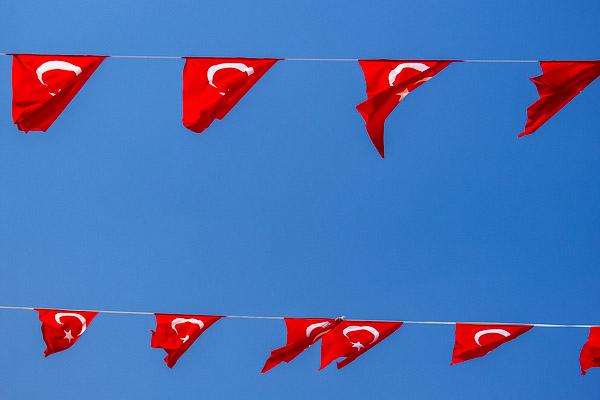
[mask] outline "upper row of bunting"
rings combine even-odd
[[[107,56],[13,54],[12,81],[13,96],[12,107],[13,122],[23,131],[46,131],[105,59]],[[204,132],[215,119],[223,119],[227,114],[252,87],[279,59],[255,58],[220,58],[186,57],[183,73],[183,125],[196,133]],[[365,121],[366,129],[373,144],[383,158],[384,156],[384,124],[387,117],[407,95],[457,60],[358,60],[365,76],[367,99],[355,107]],[[525,128],[519,137],[533,133],[600,75],[600,60],[582,61],[539,61],[543,74],[531,79],[536,86],[540,98],[528,108]]]

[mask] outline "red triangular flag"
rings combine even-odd
[[[183,73],[183,123],[185,127],[197,133],[203,132],[216,119],[222,119],[269,69],[279,60],[275,59],[223,58],[203,58],[187,57]]]
[[[430,79],[450,64],[452,61],[392,60],[359,60],[366,82],[367,99],[356,107],[365,121],[367,131],[373,144],[383,159],[384,155],[384,124],[387,117],[397,105],[401,101],[412,91]]]
[[[336,319],[318,319],[296,318],[284,318],[287,330],[287,342],[285,346],[272,351],[263,368],[261,373],[265,373],[282,362],[288,363],[310,346],[315,343],[326,333],[336,326],[342,320]]]
[[[536,86],[540,98],[527,109],[527,119],[525,130],[518,135],[521,137],[533,133],[600,75],[600,61],[540,61],[540,65],[542,69],[542,75],[530,79]]]
[[[39,319],[42,323],[41,328],[44,340],[46,344],[46,348],[44,353],[46,357],[54,353],[62,351],[71,347],[87,329],[98,312],[88,311],[66,310],[40,309],[36,309],[39,315]]]
[[[324,368],[337,358],[344,357],[343,361],[337,362],[337,368],[341,369],[382,341],[401,327],[402,322],[383,322],[367,321],[343,320],[334,328],[323,336],[322,341],[320,370]]]
[[[533,326],[529,325],[486,325],[476,324],[456,323],[455,343],[453,352],[451,365],[475,358],[481,357],[505,343],[515,339],[524,333],[530,330]]]
[[[20,131],[46,131],[66,107],[106,57],[100,56],[73,56],[51,55],[13,55],[12,79],[13,97],[12,108],[13,120]]]
[[[585,375],[588,369],[595,367],[600,367],[600,327],[591,327],[590,330],[589,336],[587,341],[582,348],[580,355],[580,360],[581,374]]]
[[[172,368],[180,357],[187,351],[201,334],[213,324],[223,317],[219,316],[201,315],[162,314],[155,314],[156,320],[156,331],[152,331],[151,344],[152,348],[163,348],[168,355],[164,359],[168,367]]]

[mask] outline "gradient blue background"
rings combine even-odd
[[[11,58],[0,57],[0,304],[201,313],[435,320],[600,323],[600,200],[600,82],[594,82],[535,135],[517,140],[525,121],[525,109],[538,96],[528,78],[540,74],[537,64],[454,64],[409,96],[387,120],[386,160],[379,159],[353,106],[365,99],[363,75],[357,63],[281,62],[274,67],[225,119],[197,137],[181,125],[181,60],[107,60],[47,133],[20,134],[11,122]],[[73,349],[45,359],[36,312],[1,311],[0,320],[1,399],[214,398],[267,399],[482,399],[597,399],[600,392],[600,369],[580,377],[578,359],[587,329],[535,329],[484,358],[449,368],[453,339],[452,326],[406,326],[346,369],[317,372],[319,353],[316,347],[266,375],[257,374],[270,350],[285,343],[282,321],[223,320],[209,329],[171,371],[163,363],[164,352],[149,347],[153,317],[100,315]],[[0,52],[286,57],[575,59],[600,57],[599,2],[534,1],[368,1],[260,1],[19,1],[0,2]]]

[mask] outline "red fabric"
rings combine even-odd
[[[582,348],[580,355],[580,360],[581,372],[584,376],[589,368],[600,367],[600,327],[591,327],[590,330],[589,336],[587,341]]]
[[[359,63],[363,71],[366,82],[367,99],[356,107],[365,121],[367,131],[373,144],[383,159],[384,155],[384,126],[385,120],[399,102],[403,100],[408,94],[441,71],[451,63],[451,61],[394,60],[360,60]]]
[[[341,320],[329,319],[284,318],[287,330],[287,341],[285,346],[272,351],[263,368],[261,373],[265,373],[282,362],[288,363],[305,350],[320,339],[324,334],[328,332],[338,324]]]
[[[54,353],[68,349],[76,342],[89,326],[94,318],[99,313],[88,311],[64,310],[36,309],[39,315],[39,319],[42,323],[41,327],[43,338],[46,344],[46,348],[44,353],[46,357]]]
[[[518,135],[521,137],[533,133],[600,75],[600,61],[541,61],[540,64],[542,71],[542,75],[530,79],[536,86],[540,98],[527,109],[527,120],[525,128],[523,132]]]
[[[100,56],[73,56],[51,55],[13,55],[12,78],[13,98],[12,107],[13,121],[21,131],[46,131],[62,112],[106,57]]]
[[[382,341],[401,327],[402,322],[381,322],[367,321],[343,320],[334,328],[322,337],[321,360],[320,370],[324,368],[337,358],[344,357],[343,361],[337,362],[337,368],[341,369]]]
[[[275,59],[223,58],[199,58],[187,57],[183,73],[183,123],[185,127],[197,133],[203,132],[216,119],[222,119],[269,69],[279,60]]]
[[[203,332],[222,317],[220,316],[198,315],[163,314],[155,314],[156,320],[156,331],[152,331],[151,344],[152,348],[163,348],[168,355],[164,359],[168,367],[172,368],[180,357],[187,351]]]
[[[530,330],[533,327],[529,325],[487,325],[456,323],[455,342],[453,352],[451,365],[475,358],[481,357],[505,343],[510,341]]]

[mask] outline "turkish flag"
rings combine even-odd
[[[367,131],[373,144],[383,159],[384,155],[384,124],[387,117],[394,109],[398,103],[414,90],[449,65],[452,61],[394,60],[359,60],[366,82],[367,99],[356,107],[365,121]]]
[[[520,137],[533,133],[583,90],[587,86],[600,75],[600,61],[540,61],[540,65],[542,69],[542,75],[530,79],[536,86],[540,98],[527,109],[527,121],[524,131],[519,134]]]
[[[156,331],[152,331],[151,344],[152,348],[163,348],[168,355],[164,359],[168,367],[172,368],[180,357],[187,351],[203,332],[223,316],[200,315],[160,314],[155,314],[156,320]]]
[[[223,58],[203,58],[187,57],[183,73],[183,123],[185,127],[197,133],[203,132],[216,119],[222,119],[269,69],[279,60],[275,59]]]
[[[580,355],[580,361],[581,371],[582,375],[585,375],[588,369],[595,367],[600,367],[600,327],[591,327],[590,330],[589,336],[587,341],[582,348]]]
[[[272,351],[263,368],[261,373],[265,373],[282,362],[288,363],[305,350],[320,339],[324,335],[337,325],[341,320],[335,319],[284,318],[287,330],[287,342],[285,346]]]
[[[451,365],[475,358],[481,357],[505,343],[510,341],[530,330],[534,326],[528,325],[484,325],[476,324],[456,323],[455,342],[453,352]]]
[[[43,338],[46,344],[46,348],[44,353],[46,357],[54,353],[68,349],[80,338],[92,321],[99,312],[88,311],[66,310],[42,309],[36,309],[39,315],[39,319],[42,323],[41,327]]]
[[[343,320],[334,328],[323,336],[322,341],[320,370],[324,368],[337,358],[344,357],[343,361],[337,362],[337,368],[341,369],[382,341],[401,327],[402,322],[386,322]]]
[[[13,121],[21,131],[46,131],[67,106],[106,57],[102,56],[73,56],[51,55],[13,55],[12,78],[13,99],[12,104]]]

